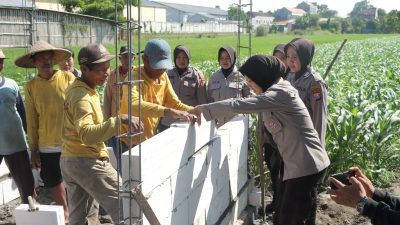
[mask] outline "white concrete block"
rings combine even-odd
[[[171,198],[171,183],[169,179],[158,186],[147,195],[146,196],[150,205],[159,221],[163,221],[167,220],[170,216],[172,211]]]
[[[3,200],[4,204],[9,202],[19,197],[20,195],[17,187],[15,183],[12,179],[5,179],[7,180],[3,180],[1,183],[3,190]]]
[[[15,219],[17,225],[65,225],[64,214],[62,206],[54,205],[36,205],[40,209],[36,210],[38,211],[28,212],[29,206],[28,204],[22,204],[15,209]]]
[[[6,204],[4,202],[4,195],[5,193],[3,191],[3,187],[0,183],[0,205]]]
[[[177,225],[186,225],[191,224],[189,221],[189,199],[185,199],[182,203],[175,208],[173,210],[171,214],[170,221],[166,224]]]
[[[9,174],[9,171],[7,166],[5,162],[5,161],[4,157],[0,165],[0,177],[4,176]]]
[[[212,203],[209,207],[207,213],[207,224],[216,224],[216,223],[222,214],[228,206],[231,200],[230,198],[229,189],[229,185],[226,185],[221,191],[216,194],[212,201]]]

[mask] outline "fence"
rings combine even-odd
[[[156,33],[214,33],[233,33],[237,32],[238,28],[237,27],[237,23],[189,23],[167,22],[156,22],[148,21],[148,22],[142,22],[143,32]]]
[[[44,40],[56,46],[72,46],[85,45],[92,42],[101,43],[114,43],[114,25],[113,21],[103,19],[94,17],[70,13],[46,10],[26,8],[0,8],[0,48],[9,47],[26,47],[38,40]]]

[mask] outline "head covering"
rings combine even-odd
[[[276,57],[267,55],[254,55],[247,60],[242,66],[239,70],[242,74],[248,77],[259,86],[261,87],[264,92],[275,82],[277,78],[281,77],[285,74],[286,68],[283,62]]]
[[[5,55],[1,49],[0,50],[0,59],[7,59]]]
[[[85,64],[83,65],[92,64],[97,64],[109,61],[114,58],[102,44],[97,44],[91,43],[86,46],[80,49],[80,50],[78,54],[78,61],[80,65]]]
[[[155,69],[172,69],[173,65],[171,61],[171,50],[169,45],[165,40],[161,39],[152,39],[147,43],[145,47],[144,54],[145,55],[149,58],[149,62],[151,66]]]
[[[119,55],[121,55],[128,54],[129,52],[129,47],[126,45],[120,47],[120,51]],[[134,54],[134,49],[132,46],[131,50],[131,54],[134,55],[135,53]]]
[[[49,51],[53,52],[53,58],[54,64],[58,64],[62,62],[68,58],[71,57],[71,52],[65,49],[59,48],[57,48],[50,44],[44,41],[40,40],[33,45],[26,54],[20,57],[15,60],[15,64],[19,67],[26,68],[35,68],[34,62],[34,58],[33,56],[38,53]]]
[[[183,45],[179,45],[177,46],[176,46],[173,53],[174,59],[175,68],[178,72],[179,75],[181,75],[189,68],[179,68],[176,63],[176,59],[178,55],[180,52],[184,52],[186,55],[188,59],[188,62],[190,62],[190,57],[191,59],[189,48]]]
[[[287,54],[287,50],[289,47],[293,47],[299,57],[301,65],[301,70],[295,75],[299,74],[303,74],[305,71],[310,70],[311,65],[310,65],[314,55],[315,48],[314,43],[306,39],[300,38],[295,38],[285,46],[285,55]]]
[[[227,77],[233,70],[235,66],[236,60],[236,53],[235,49],[228,45],[221,47],[218,52],[218,61],[219,61],[222,51],[226,51],[230,57],[231,62],[232,64],[230,68],[226,69],[221,68],[221,70],[225,77]]]
[[[285,46],[287,45],[283,44],[278,44],[273,50],[272,56],[273,55],[277,52],[282,52],[280,53],[285,54]]]

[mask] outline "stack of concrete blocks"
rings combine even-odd
[[[18,189],[13,179],[11,178],[10,173],[6,164],[4,157],[0,166],[0,205],[6,204],[7,203],[19,197],[20,197]],[[39,173],[37,170],[33,169],[32,171],[34,176],[35,186],[36,188],[38,185],[38,181]]]
[[[122,155],[122,179],[127,189],[130,179],[132,188],[141,179],[141,189],[161,224],[185,225],[192,224],[197,225],[210,224],[233,224],[247,205],[248,197],[247,155],[248,151],[248,116],[238,116],[217,130],[213,122],[207,122],[203,119],[201,126],[182,123],[177,123],[161,133],[141,143],[141,170],[139,170],[139,145],[132,149],[130,157],[128,151]],[[135,201],[123,197],[124,218],[132,218],[131,221],[135,221],[135,217],[140,217],[139,209]],[[144,225],[149,223],[143,214]]]

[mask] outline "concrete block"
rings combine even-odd
[[[163,221],[168,220],[171,214],[172,208],[171,201],[172,203],[171,196],[171,184],[170,180],[167,180],[161,184],[151,191],[150,195],[146,195],[146,198],[148,198],[148,201],[155,214],[159,221]]]
[[[29,212],[29,204],[20,204],[15,210],[15,219],[17,225],[65,225],[64,214],[62,206],[54,205],[37,205],[38,209],[37,211]]]
[[[7,176],[9,173],[9,171],[4,159],[4,157],[0,165],[0,177],[5,176]]]
[[[4,204],[9,202],[19,197],[20,195],[17,187],[13,179],[9,178],[10,179],[3,180],[1,183],[3,191],[3,202]]]
[[[166,224],[177,225],[186,225],[191,224],[189,221],[189,199],[185,199],[182,203],[175,208],[173,210],[171,214],[170,221]]]
[[[3,191],[3,187],[0,183],[0,205],[6,204],[4,202],[4,195],[5,193]]]

